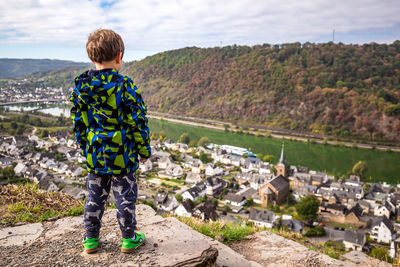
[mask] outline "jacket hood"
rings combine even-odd
[[[92,106],[105,103],[111,95],[123,86],[123,81],[120,74],[114,69],[103,69],[101,70],[89,70],[83,73],[75,78],[75,82],[76,88],[72,91],[77,96],[79,100],[88,105]]]

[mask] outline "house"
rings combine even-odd
[[[143,173],[151,171],[153,167],[152,161],[150,160],[148,160],[145,162],[144,163],[140,162],[139,167],[140,172]]]
[[[363,211],[363,210],[359,204],[358,203],[346,212],[344,223],[366,228],[367,226],[368,228],[371,224],[371,219],[362,217]]]
[[[279,175],[266,184],[260,187],[259,190],[259,194],[261,198],[261,202],[263,206],[267,206],[271,204],[273,205],[277,204],[281,204],[287,197],[289,193],[289,183],[287,179],[281,175]]]
[[[169,164],[165,170],[166,171],[161,171],[157,174],[161,177],[170,178],[179,178],[183,176],[183,169],[179,165],[172,163],[170,164]]]
[[[13,158],[6,156],[0,155],[0,166],[1,168],[5,168],[11,166],[13,161]]]
[[[264,162],[261,161],[261,159],[254,157],[249,157],[245,159],[243,164],[242,165],[242,171],[245,172],[250,172],[254,171],[258,172],[259,170],[260,165]]]
[[[193,213],[193,217],[201,219],[203,221],[208,221],[206,220],[215,221],[218,219],[218,215],[216,212],[216,208],[211,202],[207,201],[202,203],[201,203],[194,208]]]
[[[274,175],[275,174],[272,173],[268,174],[258,175],[256,174],[252,175],[252,177],[250,181],[250,186],[256,190],[260,189],[259,188],[267,183],[273,179]]]
[[[250,198],[254,198],[254,196],[258,195],[258,191],[250,187],[247,188],[244,188],[240,190],[240,191],[236,193],[239,195],[240,195],[244,196],[246,199]]]
[[[195,206],[195,204],[190,199],[186,199],[175,209],[175,213],[177,216],[188,217],[192,217],[193,210]]]
[[[214,164],[207,164],[207,166],[205,170],[205,174],[208,176],[212,176],[223,175],[224,171],[222,168],[218,167]]]
[[[64,174],[66,173],[68,169],[68,165],[63,162],[59,162],[56,167],[57,168],[53,169],[55,171],[59,173]]]
[[[178,203],[175,197],[175,196],[162,192],[163,193],[157,193],[155,196],[155,201],[158,207],[158,209],[160,209],[164,211],[169,212],[176,208],[178,205]]]
[[[393,223],[385,216],[381,216],[380,219],[375,222],[372,226],[370,233],[370,237],[374,239],[374,240],[378,242],[389,243],[393,240],[395,236],[395,232]]]
[[[246,182],[250,182],[253,176],[253,174],[251,173],[246,173],[241,172],[237,173],[235,178],[238,183],[241,184],[245,183]]]
[[[349,228],[345,230],[344,238],[343,242],[345,246],[345,248],[349,250],[349,249],[358,251],[362,251],[362,250],[366,243],[366,234],[362,231],[358,230],[354,230]]]
[[[350,175],[350,176],[345,182],[346,185],[355,186],[362,186],[361,182],[360,181],[360,177],[356,175]]]
[[[245,196],[237,194],[232,193],[228,193],[225,197],[225,203],[231,207],[232,211],[238,213],[243,207],[247,202],[247,200]]]
[[[301,197],[309,195],[315,195],[318,189],[318,187],[316,186],[306,184],[300,189],[293,190],[293,196],[295,197],[296,201],[300,201]]]
[[[169,157],[163,157],[159,159],[158,162],[158,167],[161,169],[166,169],[169,165],[173,164],[173,163]]]
[[[52,175],[47,172],[43,171],[35,171],[33,172],[33,176],[32,180],[36,183],[38,183],[43,179],[47,177],[52,177]]]
[[[81,188],[70,185],[66,185],[61,191],[75,198],[76,199],[80,199],[86,196],[87,195],[87,191]]]
[[[208,177],[204,182],[206,186],[206,194],[211,196],[222,190],[222,189],[226,187],[227,183],[226,181],[220,178],[216,177]]]
[[[187,160],[183,163],[183,167],[186,168],[199,168],[202,164],[201,160],[195,158],[191,158]]]
[[[206,186],[204,182],[199,182],[192,187],[182,193],[183,200],[184,199],[189,199],[193,201],[197,200],[198,198],[203,197],[206,193]]]
[[[344,216],[347,210],[346,206],[345,206],[341,204],[333,203],[329,203],[323,202],[319,207],[319,213],[325,217],[324,213],[328,213],[330,214]]]
[[[270,211],[251,208],[249,216],[249,221],[254,222],[255,225],[259,227],[264,227],[271,228],[273,227],[275,222],[279,217],[274,214],[274,212]]]
[[[258,170],[259,174],[272,174],[272,173],[271,169],[273,165],[268,163],[261,163],[259,166]]]
[[[368,192],[364,195],[364,199],[373,205],[375,203],[381,203],[385,201],[388,197],[389,192],[380,184],[372,183]]]
[[[363,210],[363,214],[369,214],[371,211],[371,204],[368,202],[364,200],[360,200],[357,202]]]
[[[389,219],[392,212],[392,206],[386,201],[380,205],[375,207],[374,212],[374,216],[385,216]]]
[[[195,173],[191,171],[189,171],[186,176],[185,183],[188,184],[194,184],[200,182],[202,179],[201,175],[197,173]]]
[[[286,227],[289,231],[297,232],[298,233],[303,234],[304,223],[298,220],[290,219],[283,219],[282,222]]]
[[[50,178],[43,178],[45,179],[41,179],[38,184],[41,189],[48,192],[55,192],[59,190],[59,188],[52,182]]]
[[[26,165],[22,163],[18,163],[14,168],[14,171],[15,175],[20,176],[24,176],[26,173],[28,169]]]

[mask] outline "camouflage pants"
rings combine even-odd
[[[117,208],[117,217],[123,238],[128,238],[132,237],[136,228],[135,207],[135,203],[137,199],[137,184],[136,175],[133,171],[132,173],[123,175],[102,175],[88,174],[87,187],[88,194],[86,199],[86,203],[84,207],[84,228],[86,232],[86,237],[91,238],[99,236],[101,221],[104,211],[104,207],[108,197],[111,188],[112,188]]]

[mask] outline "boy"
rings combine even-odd
[[[88,174],[87,187],[88,194],[84,208],[84,227],[86,235],[83,241],[84,252],[93,253],[98,250],[99,234],[104,208],[111,186],[116,200],[117,216],[122,235],[122,252],[129,253],[142,244],[146,238],[142,232],[136,232],[135,205],[137,197],[137,182],[135,173],[139,164],[138,159],[140,155],[140,162],[145,162],[151,155],[149,132],[146,115],[147,109],[137,88],[131,79],[118,73],[122,67],[122,59],[124,51],[124,44],[120,35],[110,30],[100,29],[89,35],[86,48],[89,57],[96,66],[96,70],[89,70],[75,78],[76,87],[73,91],[70,100],[73,104],[71,115],[74,125],[74,132],[83,154],[86,158]]]

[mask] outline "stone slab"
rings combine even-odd
[[[370,267],[374,266],[379,267],[388,267],[393,266],[390,264],[371,257],[359,251],[351,251],[341,256],[342,261],[343,260],[350,265],[351,264],[353,264],[353,266],[361,266]]]
[[[232,245],[233,249],[239,253],[244,255],[247,259],[258,263],[264,266],[275,267],[285,266],[290,267],[310,266],[327,267],[344,267],[363,266],[361,265],[354,265],[353,263],[337,260],[323,254],[310,250],[301,244],[270,232],[266,231],[256,233],[245,240]]]
[[[57,220],[50,228],[45,234],[45,238],[61,238],[63,235],[80,227],[83,227],[83,220],[81,216],[77,217],[68,217]]]
[[[43,225],[40,223],[33,223],[35,224],[30,224],[13,227],[9,227],[0,229],[0,246],[4,247],[13,246],[24,246],[28,245],[37,239],[42,233],[44,229]]]

